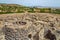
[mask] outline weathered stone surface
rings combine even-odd
[[[0,40],[60,40],[60,15],[56,14],[42,13],[35,13],[37,14],[33,13],[25,13],[27,14],[23,13],[21,14],[4,14],[0,15]]]

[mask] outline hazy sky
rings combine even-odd
[[[47,6],[56,7],[60,7],[60,0],[0,0],[0,3],[11,3],[24,5],[29,6]]]

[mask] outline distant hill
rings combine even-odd
[[[0,14],[3,13],[23,13],[27,12],[32,13],[37,13],[35,12],[40,13],[60,13],[60,9],[51,8],[47,7],[37,6],[39,7],[35,6],[31,7],[33,6],[29,7],[25,6],[16,4],[10,4],[0,3]]]
[[[21,6],[23,5],[13,4],[0,4],[0,12],[20,12],[27,8],[29,7]]]

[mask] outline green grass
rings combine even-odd
[[[60,9],[56,9],[55,11],[54,9],[52,13],[59,14],[60,14]]]
[[[28,11],[30,13],[35,13],[38,12],[38,13],[54,13],[54,14],[60,14],[60,9],[56,9],[56,10],[50,8],[36,8],[36,7],[31,8],[31,7],[19,6],[17,4],[16,6],[10,6],[10,5],[4,4],[4,5],[2,5],[2,7],[0,7],[0,9],[2,12],[0,12],[0,14],[24,13],[24,11]],[[37,11],[34,11],[34,9],[39,9],[40,10],[40,12]],[[49,12],[45,12],[45,10],[49,10]],[[3,12],[3,11],[7,11],[7,12]],[[18,10],[17,12],[16,10]],[[52,12],[51,10],[53,10]],[[13,10],[14,12],[12,12]],[[1,5],[0,5],[1,6]]]
[[[0,14],[12,14],[14,12],[0,12]]]

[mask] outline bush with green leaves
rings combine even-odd
[[[53,13],[60,14],[60,9],[57,9],[53,11]]]

